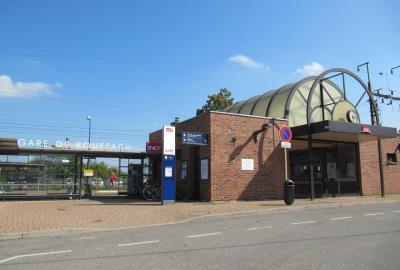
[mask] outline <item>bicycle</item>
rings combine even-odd
[[[159,184],[147,184],[143,189],[142,193],[145,200],[160,200],[161,198],[161,188]]]

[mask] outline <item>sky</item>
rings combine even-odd
[[[334,67],[341,67],[356,72],[363,80],[367,79],[364,67],[357,73],[357,65],[369,61],[373,88],[393,89],[396,96],[400,96],[400,68],[390,73],[391,68],[400,65],[400,23],[398,16],[400,1],[379,0],[375,1],[266,1],[262,0],[142,1],[39,1],[0,0],[0,136],[39,140],[48,140],[50,144],[68,138],[70,142],[84,142],[88,140],[88,121],[86,116],[91,116],[91,141],[99,143],[127,144],[134,151],[144,150],[149,133],[171,122],[177,117],[183,120],[193,117],[197,109],[204,104],[209,94],[217,93],[221,88],[229,88],[236,100],[240,101]],[[400,127],[399,101],[391,105],[381,104],[381,117],[384,126]],[[368,114],[368,105],[364,101],[358,109],[365,119]],[[352,97],[356,99],[362,93],[355,90]]]

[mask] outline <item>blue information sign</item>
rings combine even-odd
[[[164,155],[162,164],[163,170],[162,175],[163,179],[162,184],[162,199],[163,203],[175,202],[175,156],[171,155]]]
[[[194,132],[187,132],[183,131],[182,134],[182,141],[180,141],[184,144],[207,145],[208,143],[208,136],[206,133]]]

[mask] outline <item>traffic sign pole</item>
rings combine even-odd
[[[287,126],[285,125],[280,128],[280,132],[279,132],[281,140],[282,141],[281,146],[284,147],[285,163],[285,180],[289,179],[288,178],[288,163],[287,152],[287,148],[290,148],[290,142],[292,138],[292,132],[290,128]]]
[[[288,173],[287,158],[287,148],[284,148],[285,160],[285,179],[288,179]]]

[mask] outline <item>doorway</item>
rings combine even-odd
[[[357,145],[353,143],[327,143],[324,147],[314,148],[313,151],[314,185],[315,196],[318,198],[340,195],[359,195],[360,191],[360,179],[358,171],[359,166],[358,151]],[[310,176],[308,160],[308,150],[299,150],[290,152],[290,170],[291,178],[295,183],[295,189],[296,197],[301,198],[306,198],[310,196]]]

